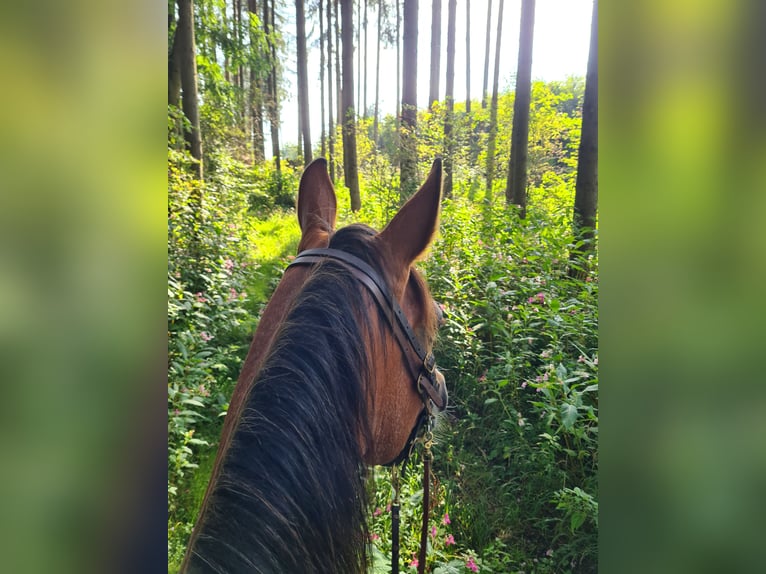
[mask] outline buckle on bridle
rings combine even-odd
[[[433,373],[435,366],[435,358],[433,353],[428,353],[428,355],[424,358],[423,362],[423,366],[426,371],[429,375]]]

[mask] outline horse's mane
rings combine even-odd
[[[360,439],[370,445],[367,411],[369,373],[364,343],[369,337],[365,317],[366,301],[359,283],[330,260],[318,267],[299,294],[247,399],[216,484],[191,555],[188,572],[348,573],[365,571],[368,563],[367,507]],[[355,225],[340,229],[332,238],[330,247],[349,251],[377,268],[370,251],[372,230],[366,226]]]

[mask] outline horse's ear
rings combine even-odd
[[[337,206],[335,192],[327,170],[327,163],[325,159],[320,158],[313,161],[304,171],[300,180],[297,204],[297,213],[302,235],[298,251],[311,248],[326,247],[335,226]]]
[[[393,259],[392,263],[396,272],[408,271],[411,264],[425,251],[432,241],[438,227],[439,214],[442,184],[442,164],[441,159],[436,159],[433,163],[430,173],[424,184],[405,204],[381,233],[378,237],[384,245],[387,253]]]

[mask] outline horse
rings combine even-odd
[[[442,180],[441,161],[436,160],[426,181],[380,233],[360,223],[335,230],[337,203],[325,160],[317,159],[304,170],[299,186],[297,212],[301,233],[297,257],[289,266],[263,313],[230,402],[211,478],[181,568],[182,573],[290,572],[365,573],[369,562],[365,468],[374,465],[389,465],[406,457],[423,421],[447,406],[445,379],[436,365],[431,352],[442,313],[413,264],[428,248],[438,228]]]

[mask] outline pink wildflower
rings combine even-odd
[[[442,524],[447,525],[449,525],[451,522],[448,512],[447,514],[446,512],[442,520]]]
[[[486,376],[486,371],[485,373],[481,375],[478,379],[478,382],[483,382],[485,381],[487,377]]]
[[[197,302],[202,303],[204,303],[208,301],[201,292],[199,292],[195,294],[195,295]]]
[[[455,537],[451,534],[450,534],[446,536],[445,541],[445,546],[453,545],[456,544],[454,538]]]
[[[231,272],[234,266],[234,262],[230,259],[228,258],[224,260],[223,266],[226,271]]]
[[[521,387],[522,389],[527,387],[527,381],[523,381],[525,382],[522,382]]]
[[[373,515],[374,516],[378,516],[382,514],[382,512],[381,508],[377,507],[374,512]]]
[[[378,534],[374,533],[372,533],[370,537],[371,541],[373,541],[380,540],[380,536]]]
[[[238,298],[238,294],[236,290],[234,288],[230,288],[229,295],[229,301],[231,301],[237,298]]]
[[[586,360],[584,356],[582,355],[580,355],[577,360],[578,363],[584,363]]]
[[[418,560],[417,558],[413,558],[410,563],[409,566],[411,568],[417,568],[419,564]]]
[[[475,562],[473,558],[474,557],[469,557],[469,558],[466,563],[466,567],[473,572],[477,572],[479,571],[479,567],[478,566]]]
[[[200,332],[200,338],[204,341],[206,342],[211,340],[213,337],[209,334],[208,333],[203,331],[204,332]]]
[[[437,529],[435,525],[433,525],[431,531],[431,537],[434,538],[435,538],[437,533]]]
[[[596,365],[598,365],[598,357],[595,357],[593,360],[593,364]]]
[[[386,512],[390,513],[391,511],[391,504],[389,503],[386,507]]]

